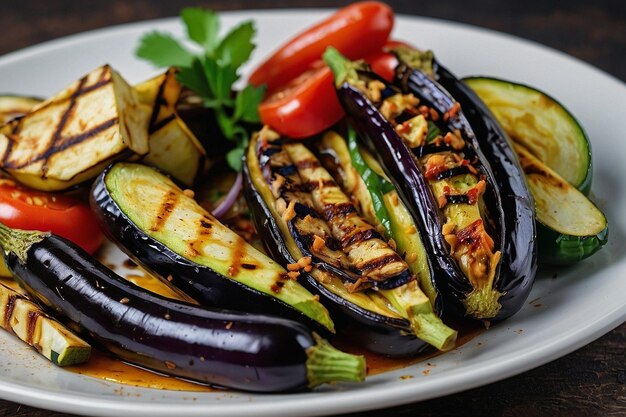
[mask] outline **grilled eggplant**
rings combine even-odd
[[[330,333],[334,331],[334,325],[325,307],[317,301],[316,297],[299,284],[278,264],[257,250],[217,220],[171,180],[154,169],[143,165],[128,163],[116,163],[103,172],[93,185],[91,197],[92,208],[100,222],[105,233],[133,259],[152,274],[176,287],[203,305],[282,316],[301,321],[323,332]]]
[[[38,301],[76,325],[101,346],[126,361],[159,372],[203,383],[257,392],[271,392],[311,388],[325,382],[345,380],[356,381],[363,379],[365,371],[364,358],[341,352],[299,323],[274,317],[208,309],[162,297],[144,290],[116,275],[77,246],[62,238],[45,233],[14,230],[0,224],[0,244],[7,264],[21,285]]]
[[[61,92],[37,106],[33,111],[0,127],[0,167],[22,183],[36,189],[49,191],[65,189],[93,178],[115,159],[146,154],[148,150],[148,109],[139,103],[136,93],[116,71],[106,65],[91,72]]]
[[[517,312],[528,295],[536,271],[536,248],[532,201],[514,158],[508,163],[516,170],[497,181],[490,165],[502,163],[494,158],[487,162],[480,145],[458,102],[424,73],[404,65],[398,71],[398,86],[391,85],[369,71],[365,64],[348,62],[335,50],[329,49],[324,58],[335,73],[338,94],[349,120],[369,148],[377,157],[413,217],[419,220],[416,225],[424,239],[437,289],[443,298],[441,302],[444,317],[469,317],[481,320],[501,320]],[[516,201],[506,203],[516,209],[505,212],[499,184],[509,178],[509,190],[514,185],[519,193],[506,197]]]
[[[181,94],[182,86],[176,79],[176,70],[171,68],[163,74],[142,83],[135,87],[141,103],[149,106],[152,110],[148,127],[150,151],[141,161],[156,167],[171,175],[177,180],[188,186],[192,186],[196,180],[205,170],[205,152],[203,147],[195,136],[176,112],[176,104]]]
[[[314,291],[318,293],[334,312],[334,316],[355,341],[367,349],[389,356],[408,356],[427,349],[426,341],[443,350],[451,348],[454,344],[456,332],[444,325],[434,312],[429,299],[421,292],[407,263],[391,246],[378,230],[363,218],[347,195],[309,149],[300,143],[286,141],[267,127],[254,136],[248,149],[244,166],[245,194],[255,222],[267,251],[276,259],[280,259]],[[385,291],[395,295],[392,300],[384,296]],[[385,275],[392,285],[382,279]]]

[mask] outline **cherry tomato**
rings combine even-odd
[[[12,180],[0,179],[0,222],[10,227],[29,230],[50,231],[68,239],[90,253],[95,252],[104,240],[95,217],[90,210],[88,205],[76,199],[62,195],[56,195],[28,189],[19,185]]]
[[[313,63],[309,69],[294,79],[287,85],[273,92],[259,105],[259,113],[263,123],[269,125],[278,132],[290,138],[303,138],[319,133],[328,128],[341,119],[343,112],[335,91],[332,71],[320,60]]]
[[[392,9],[385,4],[372,1],[365,1],[352,4],[341,9],[328,18],[306,30],[289,41],[259,66],[250,77],[249,82],[255,86],[266,84],[270,94],[277,88],[306,71],[312,63],[320,58],[327,47],[332,45],[348,58],[353,59],[361,58],[367,55],[369,51],[378,50],[384,45],[393,26],[394,18]]]

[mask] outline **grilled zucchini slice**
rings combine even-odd
[[[63,190],[93,178],[113,160],[148,153],[148,137],[147,132],[149,109],[139,103],[136,93],[119,74],[106,64],[91,72],[61,92],[39,105],[24,117],[11,121],[0,128],[0,154],[4,156],[0,162],[0,167],[27,186],[46,191]]]
[[[462,80],[476,92],[489,108],[512,140],[523,145],[538,159],[557,173],[564,179],[585,194],[590,191],[592,179],[592,170],[591,147],[587,136],[581,126],[570,112],[556,100],[543,92],[529,86],[494,78],[476,77]]]
[[[0,283],[0,323],[6,330],[11,331],[22,340],[34,348],[53,363],[60,366],[74,365],[86,362],[90,358],[91,346],[74,334],[63,325],[49,316],[34,303],[21,294]]]
[[[545,264],[564,265],[575,263],[590,256],[601,248],[608,240],[608,223],[603,213],[583,194],[537,158],[527,149],[516,143],[515,148],[526,177],[529,187],[535,201],[537,226],[539,261]]]

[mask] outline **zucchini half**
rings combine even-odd
[[[539,261],[544,264],[563,265],[572,264],[590,256],[600,249],[608,240],[608,224],[605,216],[586,196],[562,178],[554,171],[544,164],[527,149],[516,143],[514,147],[526,176],[527,183],[535,201],[538,242]]]
[[[582,127],[568,110],[556,100],[543,92],[529,86],[499,79],[484,77],[470,77],[462,80],[484,101],[508,135],[513,141],[522,145],[537,158],[571,184],[587,195],[591,187],[592,177],[592,163],[590,142]]]
[[[116,163],[105,170],[94,183],[91,194],[91,205],[105,233],[130,257],[155,276],[169,283],[203,305],[255,313],[271,314],[303,322],[327,334],[334,332],[334,325],[326,309],[316,297],[290,277],[280,265],[257,250],[217,220],[169,178],[151,167],[130,163]]]

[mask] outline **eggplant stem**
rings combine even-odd
[[[360,61],[350,61],[337,50],[329,45],[322,56],[324,61],[331,69],[334,75],[334,80],[337,87],[346,82],[353,84],[357,83],[359,79],[357,70],[364,70],[367,68],[365,63]]]
[[[343,352],[335,348],[327,341],[314,333],[316,344],[310,347],[306,350],[307,358],[306,365],[309,388],[313,388],[324,383],[343,381],[359,382],[364,380],[366,371],[365,358],[361,355],[354,355]]]
[[[498,301],[501,296],[504,295],[504,292],[500,292],[490,287],[485,287],[483,288],[475,289],[467,295],[467,298],[463,302],[467,315],[477,319],[490,319],[495,317],[499,312],[502,307]]]
[[[0,246],[5,254],[14,253],[23,265],[26,262],[27,254],[32,245],[41,241],[50,236],[50,233],[35,231],[27,231],[10,228],[0,222]]]
[[[404,46],[399,46],[391,50],[398,58],[401,62],[416,70],[422,71],[431,78],[433,78],[433,61],[434,57],[433,52],[429,50],[423,51]]]
[[[429,311],[423,311],[419,312],[413,311],[409,311],[409,319],[413,332],[415,336],[442,351],[447,351],[455,347],[456,340],[458,335],[457,331],[447,326],[434,312],[428,303]]]

